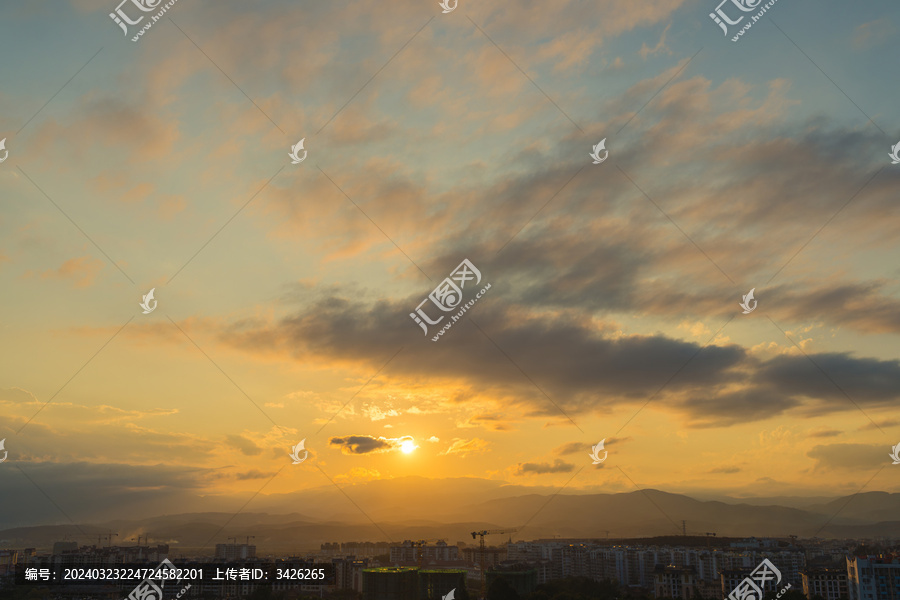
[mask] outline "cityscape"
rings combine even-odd
[[[840,540],[785,538],[722,539],[709,532],[705,535],[625,540],[599,540],[553,539],[514,541],[509,531],[473,532],[472,537],[494,537],[494,543],[485,546],[472,542],[407,540],[399,544],[367,542],[324,543],[317,552],[301,556],[261,556],[255,544],[232,541],[216,544],[214,556],[174,558],[167,544],[101,545],[80,546],[75,542],[57,542],[50,553],[38,553],[33,549],[0,551],[0,598],[121,599],[135,584],[122,582],[62,584],[41,588],[40,577],[54,570],[99,568],[139,564],[154,565],[166,559],[184,569],[211,563],[218,566],[218,577],[176,583],[181,598],[304,600],[314,598],[373,600],[421,600],[448,596],[464,600],[481,597],[482,583],[488,600],[555,598],[581,599],[615,597],[690,600],[761,598],[752,591],[741,591],[741,585],[765,560],[773,575],[757,588],[769,597],[788,591],[793,597],[814,600],[890,600],[900,595],[900,539]],[[286,569],[323,564],[324,581],[251,581],[250,571],[267,564]],[[33,571],[35,582],[14,584],[15,572]],[[162,591],[172,590],[173,581],[162,587]]]

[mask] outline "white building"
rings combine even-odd
[[[880,556],[852,557],[847,557],[847,571],[849,594],[850,600],[893,600],[900,597],[900,558],[893,555],[878,555]]]

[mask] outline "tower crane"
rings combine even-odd
[[[434,542],[445,541],[442,539],[434,538],[432,539],[411,541],[410,544],[415,549],[417,565],[420,570],[422,567],[424,555],[423,548],[430,542]]]
[[[481,598],[482,600],[486,597],[485,576],[485,548],[484,535],[500,534],[508,534],[515,533],[518,529],[501,529],[499,530],[491,530],[473,531],[471,533],[473,540],[480,536],[480,561],[481,583]]]

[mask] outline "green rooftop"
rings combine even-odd
[[[392,573],[411,572],[415,572],[419,570],[415,567],[377,567],[375,568],[369,568],[361,570],[364,573]]]
[[[421,573],[467,573],[466,569],[425,569],[418,571]]]

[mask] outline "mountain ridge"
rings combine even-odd
[[[223,511],[177,513],[144,518],[107,520],[90,524],[21,526],[0,530],[0,541],[18,547],[46,549],[67,536],[89,546],[93,538],[111,531],[118,532],[118,543],[149,535],[152,543],[167,543],[178,551],[213,549],[216,543],[225,543],[228,537],[254,536],[261,554],[267,551],[317,550],[322,542],[387,541],[398,543],[405,539],[444,539],[450,544],[470,538],[469,532],[480,529],[517,529],[513,539],[562,538],[638,538],[681,534],[681,521],[687,521],[688,534],[699,535],[715,531],[719,537],[812,537],[872,537],[878,535],[900,536],[900,521],[886,517],[900,514],[900,493],[868,492],[813,503],[806,509],[776,505],[762,505],[714,500],[699,500],[686,495],[651,489],[629,492],[605,494],[527,494],[459,504],[431,512],[418,500],[398,512],[396,499],[370,495],[355,513],[341,509],[354,518],[334,518],[335,508],[317,518],[306,504],[303,512],[276,513],[258,511],[234,514]],[[296,506],[298,496],[315,504],[328,498],[301,492],[294,495],[292,506]],[[367,488],[363,486],[349,489],[357,493]]]

